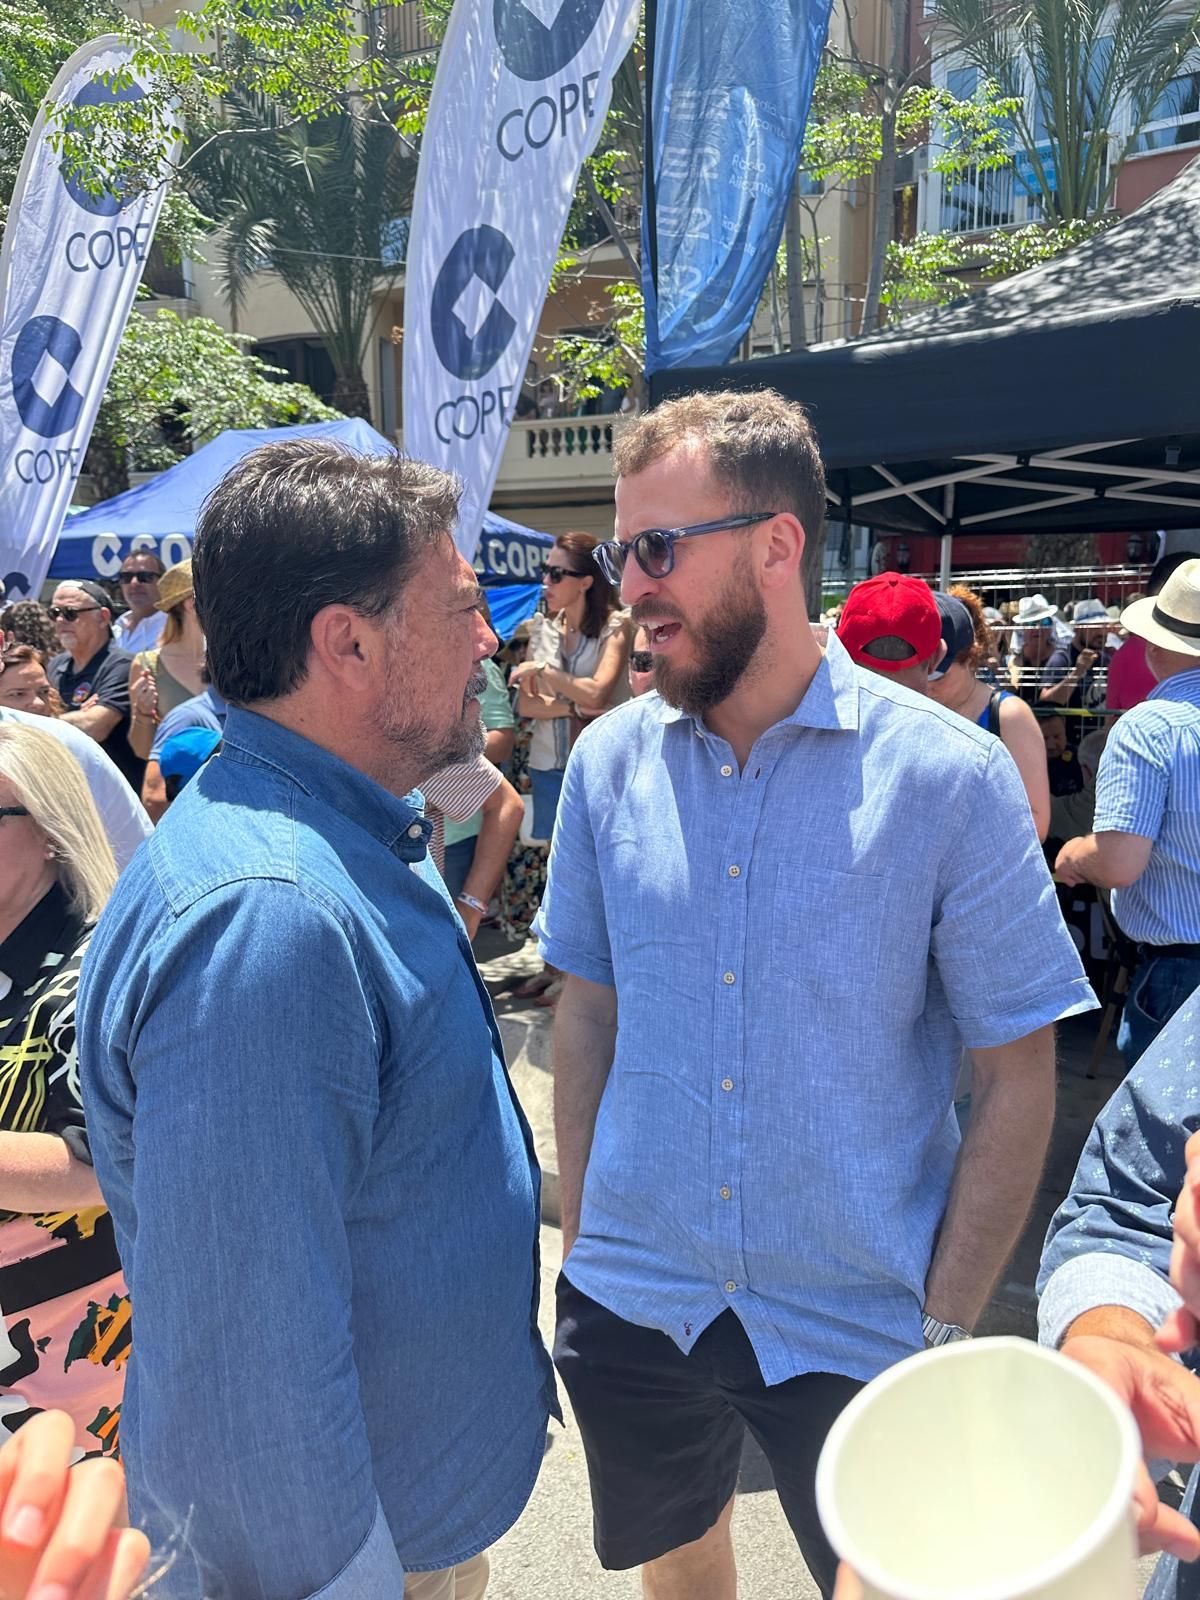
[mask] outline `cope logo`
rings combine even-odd
[[[451,248],[434,284],[431,307],[432,336],[439,359],[448,372],[464,381],[474,381],[489,372],[505,351],[515,331],[517,322],[497,296],[515,258],[515,249],[506,235],[494,226],[484,224],[462,233]],[[456,306],[476,278],[495,296],[487,314],[474,332],[470,332]]]
[[[72,102],[81,108],[107,104],[135,102],[145,97],[145,90],[137,82],[115,88],[99,79],[94,79],[81,89]],[[89,194],[80,182],[78,174],[70,176],[60,168],[65,186],[72,199],[83,209],[93,215],[111,218],[123,209],[124,201],[120,193]],[[78,131],[80,125],[68,116],[66,120],[67,131]]]
[[[533,83],[554,76],[576,57],[592,33],[604,7],[606,0],[561,0],[554,20],[548,25],[522,0],[493,0],[493,16],[496,39],[506,65],[514,76]]]
[[[46,438],[57,437],[74,429],[83,406],[83,396],[68,382],[68,377],[82,350],[82,341],[77,331],[58,317],[40,314],[26,323],[15,341],[12,360],[13,396],[21,420],[27,429]],[[40,368],[43,373],[43,385],[54,392],[53,367],[61,369],[62,378],[54,398],[48,400],[36,386]]]

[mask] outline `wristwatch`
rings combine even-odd
[[[961,1326],[942,1322],[926,1313],[922,1318],[922,1328],[926,1349],[937,1348],[949,1343],[972,1338],[970,1332]]]

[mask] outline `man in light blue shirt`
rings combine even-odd
[[[92,1148],[138,1317],[120,1430],[133,1520],[176,1559],[155,1589],[170,1600],[400,1600],[477,1600],[487,1584],[487,1549],[519,1516],[540,1467],[554,1379],[536,1328],[539,1177],[530,1135],[507,1078],[498,1031],[461,923],[426,852],[429,829],[414,779],[481,751],[478,664],[496,645],[478,610],[480,588],[450,539],[459,497],[448,474],[396,457],[357,457],[323,440],[267,445],[238,464],[208,500],[196,538],[193,570],[213,683],[230,703],[222,748],[187,787],[119,885],[95,932],[78,998],[81,1066]]]
[[[816,1457],[834,1415],[860,1384],[929,1340],[963,1336],[976,1320],[1019,1232],[1037,1184],[1053,1114],[1053,1021],[1095,1004],[1058,908],[1015,766],[1000,741],[926,699],[855,666],[834,636],[821,653],[807,619],[800,569],[806,534],[820,529],[826,492],[814,438],[802,408],[765,393],[694,396],[656,408],[623,434],[617,457],[617,539],[597,551],[650,640],[658,692],[608,714],[581,736],[567,771],[539,928],[543,956],[570,974],[556,1012],[555,1081],[565,1259],[556,1355],[588,1452],[599,1557],[607,1567],[641,1566],[648,1600],[732,1600],[736,1578],[728,1525],[744,1420],[769,1456],[785,1512],[823,1594],[833,1587],[833,1562],[812,1503]],[[951,1102],[964,1042],[974,1057],[976,1107],[962,1153]]]
[[[1187,1141],[1200,1130],[1200,1087],[1197,1083],[1197,1044],[1200,1039],[1200,997],[1192,995],[1164,1027],[1098,1117],[1082,1153],[1068,1195],[1050,1223],[1038,1275],[1040,1341],[1077,1358],[1110,1384],[1132,1408],[1149,1455],[1165,1464],[1200,1460],[1200,1383],[1195,1375],[1196,1350],[1177,1363],[1156,1343],[1155,1332],[1182,1304],[1170,1278],[1180,1193],[1187,1174]],[[1166,1551],[1145,1591],[1145,1600],[1200,1600],[1200,1500],[1200,1471],[1193,1471],[1180,1512],[1160,1503],[1148,1476],[1142,1473],[1137,1496],[1139,1532],[1144,1548]]]
[[[1113,913],[1125,936],[1139,944],[1143,960],[1126,1000],[1118,1043],[1131,1068],[1168,1020],[1200,984],[1200,558],[1180,564],[1157,595],[1136,601],[1122,612],[1122,626],[1146,643],[1146,663],[1159,682],[1146,700],[1122,715],[1109,737],[1098,770],[1093,834],[1067,842],[1056,861],[1056,874],[1069,885],[1084,882],[1113,890]]]

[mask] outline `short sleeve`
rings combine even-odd
[[[1169,791],[1169,733],[1156,710],[1145,716],[1136,709],[1120,719],[1107,742],[1098,771],[1094,832],[1126,832],[1153,840],[1159,836]]]
[[[589,742],[585,735],[568,760],[555,823],[546,891],[534,927],[543,959],[554,966],[594,983],[613,986],[614,978],[601,878],[589,799]]]
[[[974,791],[961,792],[956,801],[962,820],[942,859],[930,951],[964,1042],[970,1048],[988,1048],[1010,1043],[1066,1016],[1093,1009],[1097,1004],[1062,916],[1050,875],[1035,833],[1027,799],[1014,762],[998,739],[973,778]]]
[[[487,687],[480,699],[481,720],[485,729],[492,731],[516,728],[516,722],[510,698],[499,669],[492,661],[485,661],[482,666],[487,682]]]
[[[163,747],[168,739],[177,733],[194,728],[220,729],[216,717],[185,701],[167,713],[157,727],[149,759],[158,762]]]
[[[129,680],[131,664],[131,658],[123,652],[113,651],[106,657],[92,685],[92,690],[101,706],[127,716],[130,712]]]
[[[1067,650],[1060,648],[1054,651],[1046,661],[1042,669],[1043,676],[1042,681],[1043,686],[1053,685],[1062,681],[1070,671],[1071,663],[1069,654]]]
[[[481,755],[474,760],[450,766],[422,782],[421,788],[428,807],[453,820],[460,821],[473,816],[503,782],[502,774],[485,756]]]

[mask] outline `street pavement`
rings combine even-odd
[[[567,1426],[550,1425],[543,1469],[527,1510],[517,1524],[495,1547],[488,1600],[632,1600],[642,1592],[636,1573],[603,1573],[593,1553],[586,1463],[566,1398],[560,1391]],[[1061,1030],[1059,1044],[1059,1103],[1048,1161],[1031,1219],[978,1331],[1036,1337],[1034,1282],[1046,1224],[1065,1194],[1092,1121],[1118,1083],[1123,1069],[1111,1043],[1093,1080],[1085,1076],[1098,1025],[1096,1015],[1070,1020]],[[557,1177],[553,1145],[551,1012],[510,996],[512,987],[539,966],[532,946],[511,947],[485,928],[476,944],[482,974],[494,998],[514,1085],[531,1124],[543,1168],[542,1285],[541,1324],[548,1345],[553,1337],[554,1283],[561,1264]],[[818,1593],[800,1557],[774,1493],[769,1468],[752,1440],[746,1439],[734,1523],[741,1600],[818,1600]],[[1137,1592],[1140,1596],[1155,1563],[1150,1559],[1139,1562]]]

